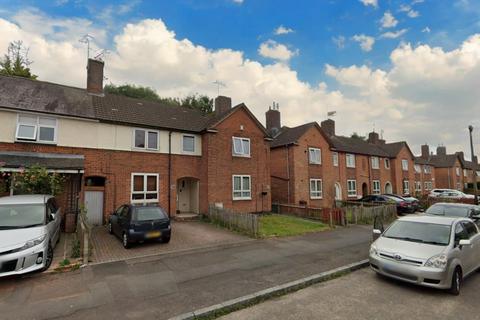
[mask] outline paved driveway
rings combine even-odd
[[[92,258],[93,262],[109,262],[147,256],[170,252],[207,247],[215,245],[236,243],[250,240],[250,238],[224,229],[218,228],[211,224],[200,222],[176,222],[172,221],[172,235],[171,240],[167,245],[159,242],[152,242],[135,245],[130,249],[124,249],[120,241],[117,237],[110,235],[105,227],[95,227],[92,234],[94,249]]]
[[[377,276],[369,269],[362,269],[346,276],[310,287],[288,295],[233,313],[221,318],[222,320],[259,319],[342,319],[380,319],[384,320],[439,319],[449,319],[464,320],[480,319],[480,315],[478,307],[478,289],[480,285],[480,273],[476,273],[466,280],[460,296],[453,296],[443,291],[419,287]]]

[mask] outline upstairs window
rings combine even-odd
[[[312,164],[321,164],[321,149],[317,148],[309,148],[309,163]]]
[[[346,154],[346,167],[349,168],[355,168],[355,155],[353,154]]]
[[[189,153],[187,152],[191,153],[195,152],[195,137],[191,135],[183,135],[183,151]]]
[[[332,160],[333,166],[338,166],[338,152],[333,152],[332,155]]]
[[[402,159],[402,170],[404,171],[408,171],[408,166],[409,168],[408,164],[408,160],[404,159]]]
[[[320,179],[310,179],[310,198],[313,199],[321,199],[322,197],[322,180]]]
[[[232,137],[232,150],[233,156],[246,157],[250,157],[250,139],[248,138]]]
[[[372,157],[371,160],[371,165],[372,169],[379,169],[379,158],[377,157]]]
[[[416,173],[420,173],[421,171],[421,166],[417,164],[415,164],[414,167],[414,169]]]
[[[136,129],[134,131],[134,147],[138,149],[154,150],[158,150],[158,145],[159,133],[160,132],[152,130]]]
[[[426,174],[430,174],[431,172],[431,166],[427,165],[424,165],[424,173]]]
[[[456,169],[456,176],[460,176],[460,168],[458,167],[454,168]]]
[[[463,169],[464,178],[465,177],[467,177],[468,173],[467,174],[467,169]]]
[[[390,169],[390,159],[386,158],[385,157],[384,162],[385,169]]]
[[[17,121],[16,136],[16,140],[23,141],[28,141],[46,143],[56,143],[57,127],[57,119],[53,118],[24,114],[26,115],[18,115]]]

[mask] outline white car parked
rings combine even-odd
[[[473,195],[467,194],[464,193],[458,190],[452,189],[434,189],[429,193],[429,197],[438,197],[443,198],[460,199],[462,198],[467,199],[473,199],[474,197]]]
[[[47,195],[20,195],[0,198],[0,277],[13,275],[17,275],[39,270],[43,271],[49,268],[53,259],[53,250],[60,237],[60,225],[61,221],[60,210],[57,205],[54,197]]]

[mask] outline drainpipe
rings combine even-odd
[[[288,145],[286,145],[285,148],[286,152],[287,168],[287,201],[289,205],[290,203],[290,178],[289,161],[289,152]]]
[[[171,139],[172,131],[169,131],[168,153],[168,213],[169,219],[171,216]]]

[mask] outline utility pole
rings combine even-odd
[[[473,165],[473,169],[474,187],[474,194],[475,198],[474,200],[475,204],[478,204],[477,175],[477,164],[475,160],[474,154],[473,139],[472,137],[473,127],[472,125],[469,125],[468,129],[469,129],[470,138],[471,156],[472,161]]]

